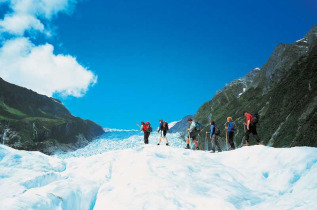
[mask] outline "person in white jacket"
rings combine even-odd
[[[186,140],[187,144],[187,147],[186,145],[185,149],[189,149],[190,148],[189,146],[189,142],[190,138],[194,140],[193,141],[195,144],[197,150],[199,149],[197,140],[196,140],[198,132],[197,133],[196,126],[196,122],[194,121],[190,118],[191,119],[188,119],[189,126],[187,130],[188,134],[188,136]]]

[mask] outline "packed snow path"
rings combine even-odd
[[[127,149],[123,145],[130,145],[131,138],[119,142],[117,146],[121,145],[119,150],[107,151],[94,155],[87,155],[88,149],[79,151],[77,156],[74,152],[69,156],[51,157],[38,152],[18,151],[5,146],[0,146],[0,209],[136,209],[280,209],[317,209],[317,149],[306,147],[288,148],[278,149],[262,146],[245,147],[234,151],[211,154],[203,151],[185,150],[181,148],[151,145],[136,144],[132,147]],[[96,144],[100,147],[100,142]]]

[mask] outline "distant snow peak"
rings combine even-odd
[[[243,77],[239,78],[234,80],[229,83],[227,83],[223,89],[217,90],[216,95],[220,94],[221,93],[226,90],[227,90],[233,86],[241,84],[243,87],[243,92],[239,93],[236,94],[237,99],[238,98],[247,90],[251,87],[257,86],[256,85],[254,82],[254,80],[261,70],[261,68],[257,67],[253,69]]]
[[[302,38],[302,39],[295,41],[296,43],[303,42],[307,43],[307,39],[306,38]]]
[[[169,128],[170,129],[176,125],[174,124],[176,124],[181,121],[173,121],[175,122],[171,122],[168,124]]]

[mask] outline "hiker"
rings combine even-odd
[[[161,132],[161,136],[160,137],[157,145],[160,145],[161,141],[162,137],[165,142],[167,147],[169,145],[168,141],[166,137],[167,132],[169,129],[168,124],[167,122],[163,122],[162,118],[161,120],[159,120],[160,125],[158,131],[158,133]]]
[[[228,126],[225,127],[226,131],[227,130],[229,138],[229,143],[231,147],[230,150],[234,150],[235,149],[234,140],[233,142],[234,134],[234,133],[236,129],[235,125],[232,119],[232,117],[227,117]]]
[[[251,132],[258,143],[258,145],[262,145],[262,144],[259,137],[257,133],[256,127],[256,123],[252,114],[251,114],[246,111],[242,114],[246,117],[246,122],[242,123],[246,126],[245,139],[246,137],[246,144],[243,146],[248,146],[250,145],[249,140],[249,136]]]
[[[189,146],[189,142],[190,138],[193,139],[194,142],[197,150],[199,149],[197,139],[196,141],[197,135],[197,133],[196,122],[194,121],[190,118],[188,120],[189,126],[187,130],[188,134],[189,134],[186,140],[187,144],[187,147],[186,145],[185,149],[189,149],[190,148]]]
[[[141,122],[141,126],[140,128],[142,132],[143,130],[144,134],[144,143],[147,144],[149,143],[149,138],[151,131],[152,133],[152,128],[150,123],[149,122],[143,123],[145,122]]]
[[[215,126],[215,122],[213,121],[211,121],[210,124],[210,134],[211,144],[211,148],[212,152],[215,152],[217,146],[218,150],[218,152],[221,152],[222,151],[219,145],[219,143],[217,139],[217,129],[219,129]],[[209,149],[209,146],[208,147]]]

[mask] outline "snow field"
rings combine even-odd
[[[0,209],[167,209],[291,209],[317,209],[317,149],[306,147],[285,148],[279,149],[261,146],[244,147],[234,151],[211,154],[203,151],[183,150],[184,143],[171,138],[172,147],[166,147],[165,144],[159,146],[155,145],[157,140],[154,134],[150,145],[143,145],[140,136],[135,135],[123,140],[97,140],[86,147],[68,155],[64,154],[60,156],[47,156],[38,152],[18,151],[5,146],[0,146]]]
[[[101,154],[105,152],[125,149],[130,148],[135,148],[144,145],[144,138],[140,131],[116,131],[107,133],[100,138],[95,140],[91,143],[85,147],[72,152],[62,153],[64,152],[57,153],[58,158],[81,157],[87,157],[92,155]],[[180,139],[180,133],[168,133],[167,138],[169,142],[172,147],[184,148],[186,145],[183,140]],[[149,138],[149,145],[156,145],[160,136],[161,135],[154,131],[151,134]],[[166,147],[165,143],[162,138],[160,146]]]

